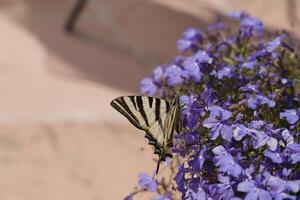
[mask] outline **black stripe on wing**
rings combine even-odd
[[[111,106],[121,113],[123,115],[137,128],[142,130],[146,130],[139,124],[139,122],[135,115],[133,114],[128,106],[124,100],[124,98],[122,97],[116,99],[111,102]]]
[[[163,148],[152,135],[152,134],[146,131],[146,135],[145,136],[149,141],[149,143],[147,144],[154,146],[155,150],[154,148],[154,154],[158,154],[160,157],[160,161],[165,161],[166,157],[168,157],[172,158],[173,156],[173,155],[167,152],[166,151],[165,153]],[[172,146],[172,142],[168,141],[170,142],[169,145]]]
[[[145,122],[145,123],[149,128],[149,124],[147,116],[144,109],[142,97],[140,96],[136,96],[136,102],[140,113],[142,117]],[[149,97],[148,100],[149,102]]]

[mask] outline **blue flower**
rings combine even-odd
[[[141,173],[137,176],[139,176],[139,180],[138,182],[140,187],[143,188],[144,188],[151,192],[155,192],[157,189],[157,185],[156,181],[152,178],[146,173]]]
[[[186,126],[192,129],[196,128],[200,114],[201,114],[202,110],[199,104],[198,105],[197,97],[193,95],[188,96],[184,95],[180,97],[180,102],[183,106],[182,110],[183,120],[184,126]]]
[[[233,184],[230,180],[231,179],[227,176],[218,175],[218,179],[220,183],[217,184],[217,193],[220,194],[220,198],[223,199],[228,199],[228,200],[233,198],[234,196],[234,192],[232,188]]]
[[[201,31],[195,28],[194,28],[191,27],[187,29],[183,34],[183,38],[186,39],[194,41],[198,41],[202,39],[203,36],[202,35]]]
[[[205,145],[204,145],[200,151],[197,151],[193,156],[192,154],[192,158],[189,162],[189,167],[190,165],[193,169],[193,174],[195,174],[201,171],[203,166],[206,159],[205,157],[205,153],[207,149]]]
[[[253,129],[250,130],[250,132],[254,135],[253,139],[254,139],[253,143],[253,147],[256,149],[261,147],[267,144],[270,150],[274,151],[277,149],[278,145],[278,140],[274,137],[279,134],[278,133],[278,132],[273,130],[270,128],[265,131],[261,131]]]
[[[213,60],[213,58],[208,55],[205,51],[201,50],[200,50],[196,52],[194,56],[197,61],[201,63],[205,63],[212,64]]]
[[[280,119],[286,118],[287,121],[291,124],[295,124],[299,119],[300,114],[298,113],[297,112],[295,109],[291,109],[287,110],[283,111],[285,112],[280,112]]]
[[[246,36],[250,36],[252,33],[253,30],[256,34],[261,35],[263,31],[263,23],[259,20],[257,18],[251,17],[245,17],[240,21],[240,25],[242,29],[243,33]]]
[[[290,161],[291,159],[291,163],[294,164],[300,162],[300,144],[299,144],[293,143],[295,144],[291,144],[287,145],[286,150],[285,148],[284,152],[288,157]]]
[[[225,172],[232,176],[237,177],[242,173],[242,168],[234,159],[232,155],[227,152],[223,146],[219,145],[212,150],[215,155],[216,155],[214,160],[216,165],[217,166],[218,166],[220,171],[223,172]]]
[[[230,77],[229,78],[233,76],[232,73],[232,71],[230,67],[226,66],[227,67],[224,67],[218,70],[216,74],[217,74],[217,78],[220,79],[222,79],[226,77]]]
[[[211,107],[211,112],[210,117],[204,120],[203,125],[205,127],[211,129],[209,136],[210,139],[213,140],[217,139],[217,137],[221,134],[222,137],[226,140],[230,141],[233,135],[233,131],[231,126],[228,121],[228,120],[231,116],[231,112],[223,109],[219,110],[219,107],[213,107],[212,109]],[[220,120],[214,118],[217,116],[220,117]]]
[[[142,78],[140,89],[142,94],[146,94],[150,96],[153,96],[156,92],[158,89],[158,88],[151,78],[144,78],[143,80]]]
[[[193,48],[192,49],[197,47],[198,42],[201,42],[203,37],[201,31],[197,29],[193,28],[189,28],[184,32],[183,37],[183,38],[177,41],[177,48],[181,51],[185,51],[191,48]]]
[[[191,190],[193,189],[188,189],[187,191],[184,199],[187,200],[203,200],[207,199],[206,196],[206,194],[204,190],[199,186],[198,190],[197,191]]]
[[[266,51],[270,53],[272,53],[277,47],[281,45],[282,37],[278,36],[280,37],[277,37],[273,40],[267,43],[265,49],[266,47]]]
[[[272,100],[271,100],[266,97],[262,95],[254,95],[256,96],[251,96],[247,101],[248,103],[248,107],[255,110],[260,105],[264,105],[264,104],[271,108],[275,107],[276,103]]]
[[[181,51],[185,51],[192,47],[194,44],[192,41],[185,39],[181,39],[177,41],[177,48]]]
[[[178,66],[174,64],[173,64],[169,66],[165,69],[164,77],[166,78],[166,79],[169,86],[171,86],[178,85],[183,83],[182,73],[182,69]]]
[[[265,156],[271,159],[274,163],[280,164],[284,161],[283,160],[280,153],[279,152],[275,152],[268,150],[266,150],[264,154]]]
[[[177,186],[177,190],[182,193],[182,196],[185,196],[186,189],[185,186],[185,180],[186,182],[185,175],[185,169],[183,165],[181,165],[178,167],[178,171],[174,178],[175,181]]]
[[[251,131],[244,125],[242,124],[237,124],[232,127],[234,127],[233,132],[233,136],[236,141],[239,141],[243,139],[246,135],[250,134]]]
[[[246,62],[242,64],[242,68],[250,69],[254,69],[254,68],[257,64],[257,62],[255,61],[248,61],[250,62]]]
[[[246,180],[238,184],[237,189],[238,191],[247,193],[246,197],[245,195],[245,200],[272,200],[272,198],[271,193],[264,189],[259,187],[259,185],[260,185],[258,181],[255,181],[246,179]]]
[[[153,70],[153,80],[157,83],[161,83],[161,80],[162,82],[164,72],[162,67],[160,66],[159,66]]]
[[[300,185],[298,180],[294,180],[292,181],[281,179],[281,178],[270,175],[269,174],[267,181],[267,186],[269,186],[273,192],[277,194],[278,197],[281,193],[285,192],[289,193],[290,192],[296,193],[300,191]]]
[[[200,67],[199,65],[193,57],[188,57],[183,63],[183,69],[182,76],[188,79],[190,79],[196,82],[198,82],[202,79],[203,75],[204,74],[200,71]]]

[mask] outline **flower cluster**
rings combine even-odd
[[[140,187],[151,192],[155,192],[154,199],[158,200],[177,199],[203,200],[212,199],[236,200],[241,199],[255,200],[282,199],[300,199],[300,94],[299,90],[300,62],[297,51],[294,47],[296,41],[287,32],[280,32],[273,34],[264,31],[263,22],[245,13],[229,13],[230,20],[237,22],[237,26],[228,26],[221,22],[210,26],[206,29],[188,28],[177,44],[178,49],[183,53],[168,64],[156,68],[152,77],[146,78],[141,81],[141,92],[146,95],[170,99],[179,96],[182,107],[183,131],[175,136],[173,150],[175,156],[170,164],[172,169],[172,181],[168,183],[150,177],[144,174],[140,176]]]

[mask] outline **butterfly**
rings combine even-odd
[[[179,102],[179,98],[169,101],[163,99],[145,96],[122,96],[115,99],[111,102],[111,106],[114,108],[127,118],[135,127],[146,132],[145,138],[149,139],[149,144],[154,146],[154,154],[158,154],[159,158],[157,166],[156,173],[157,174],[159,170],[159,166],[161,161],[165,161],[167,157],[173,158],[172,157],[171,147],[173,146],[173,134],[175,130],[179,134],[182,130],[181,107]]]

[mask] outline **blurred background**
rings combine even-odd
[[[124,118],[110,107],[110,101],[119,95],[139,94],[139,82],[143,77],[151,75],[153,68],[160,64],[169,62],[178,52],[176,48],[176,40],[180,38],[183,31],[190,26],[201,28],[219,18],[225,17],[229,11],[246,11],[262,20],[268,29],[284,29],[300,36],[300,2],[296,0],[254,0],[250,1],[232,0],[88,0],[73,28],[73,33],[66,33],[64,27],[78,1],[74,0],[0,0],[0,124],[0,200],[68,200],[109,200],[120,199],[132,191],[137,181],[137,174],[141,171],[151,173],[156,166],[152,152],[141,132],[137,130]]]

